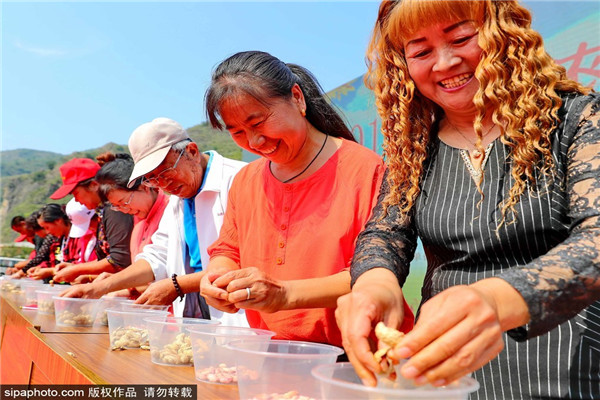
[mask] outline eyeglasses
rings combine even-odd
[[[111,209],[115,211],[127,212],[132,210],[131,209],[129,206],[135,193],[135,191],[132,191],[130,196],[127,202],[126,202],[121,205],[111,205]]]
[[[155,176],[150,178],[144,177],[142,181],[143,185],[151,187],[155,187],[159,186],[159,181],[164,181],[173,176],[170,171],[175,171],[176,168],[185,150],[184,148],[180,153],[177,159],[174,164],[170,167],[165,169]],[[166,175],[167,172],[169,172],[169,176]]]

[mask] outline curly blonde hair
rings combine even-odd
[[[397,204],[401,216],[405,217],[413,207],[419,194],[432,126],[443,117],[442,109],[419,92],[409,74],[402,43],[432,21],[473,20],[478,26],[478,43],[482,51],[482,57],[474,74],[480,86],[473,100],[478,112],[473,124],[481,145],[482,123],[486,110],[492,110],[492,119],[501,129],[501,141],[509,147],[512,162],[511,173],[515,181],[509,192],[509,198],[501,205],[503,219],[508,209],[516,216],[515,206],[528,186],[535,187],[536,168],[543,174],[552,174],[554,164],[551,152],[550,134],[558,122],[557,113],[562,101],[556,91],[586,93],[590,90],[567,78],[565,68],[555,63],[545,50],[540,33],[531,29],[531,13],[516,1],[472,0],[403,0],[382,2],[367,53],[368,72],[365,79],[365,84],[375,92],[377,109],[382,119],[382,131],[384,138],[384,154],[389,170],[387,179],[391,190],[384,200],[384,208]]]

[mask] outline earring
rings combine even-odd
[[[301,114],[304,118],[306,116],[306,112],[303,108],[301,111]]]

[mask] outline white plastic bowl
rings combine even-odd
[[[47,285],[43,285],[45,286],[36,290],[37,298],[37,309],[38,313],[43,314],[54,315],[55,310],[54,307],[54,301],[53,297],[59,294],[67,288],[71,286],[68,285],[54,286]]]
[[[163,320],[167,319],[168,311],[140,309],[127,311],[123,309],[112,309],[110,308],[106,310],[108,318],[108,323],[110,343],[111,349],[131,349],[136,348],[149,349],[148,327],[145,319],[149,317],[159,317]]]
[[[459,400],[468,399],[470,393],[476,391],[479,387],[479,383],[472,378],[464,377],[446,386],[436,387],[430,385],[416,386],[412,382],[402,378],[398,371],[399,367],[395,367],[399,376],[394,383],[379,384],[378,387],[369,387],[362,384],[352,365],[348,362],[319,365],[312,370],[312,375],[319,381],[321,390],[319,398],[323,400],[367,399],[412,400]]]
[[[100,298],[100,302],[95,324],[103,326],[108,326],[108,317],[105,309],[111,308],[116,309],[121,309],[122,305],[127,304],[131,304],[135,301],[129,299],[125,297],[108,297],[105,295]]]
[[[6,297],[12,301],[17,303],[21,303],[24,299],[24,291],[21,285],[21,280],[13,278],[9,276],[3,276],[0,282],[0,290],[4,293]]]
[[[322,344],[296,341],[274,340],[265,343],[264,349],[256,349],[256,343],[243,340],[231,341],[226,347],[236,351],[236,362],[240,399],[280,399],[289,398],[320,399],[320,390],[318,381],[311,374],[311,369],[318,365],[334,363],[337,357],[343,353],[342,349],[334,346]]]
[[[235,340],[240,340],[253,343],[252,348],[258,350],[265,350],[267,345],[261,344],[269,340],[276,334],[271,331],[245,327],[223,326],[195,326],[187,328],[191,339],[194,359],[195,376],[197,380],[209,383],[226,384],[236,384],[238,379],[236,366],[237,352],[230,349],[226,345]]]
[[[54,301],[55,315],[56,324],[60,326],[92,326],[95,320],[100,300],[98,299],[73,298],[65,297],[59,297],[55,295],[52,297]]]
[[[28,280],[30,281],[25,281],[21,283],[21,287],[24,291],[24,307],[33,308],[37,308],[37,290],[43,288],[44,284],[42,280]]]
[[[190,337],[187,331],[187,327],[199,326],[203,327],[208,326],[216,326],[220,324],[220,321],[194,318],[174,317],[168,317],[165,319],[162,317],[150,317],[145,319],[148,330],[150,350],[152,362],[160,365],[175,366],[191,366],[193,363],[193,357],[191,341]]]
[[[132,303],[121,304],[121,308],[126,311],[134,311],[138,310],[145,311],[151,310],[160,311],[169,311],[169,310],[171,306],[169,305],[160,305],[140,304],[136,304],[132,302]],[[171,314],[170,311],[169,314]]]

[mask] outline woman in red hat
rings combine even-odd
[[[131,264],[131,259],[129,246],[133,222],[132,216],[105,206],[99,194],[100,185],[95,178],[97,173],[101,170],[101,166],[93,160],[84,158],[75,158],[62,165],[60,171],[63,185],[49,197],[53,199],[60,199],[71,193],[77,201],[90,209],[95,209],[99,219],[96,246],[95,250],[98,260],[74,265],[66,263],[57,264],[57,272],[54,277],[55,281],[60,282],[64,281],[70,282],[81,275],[97,275],[103,272],[116,272]]]
[[[95,180],[100,184],[99,193],[103,201],[110,203],[111,208],[133,216],[134,224],[131,236],[130,251],[132,261],[140,253],[146,244],[152,243],[152,236],[157,228],[170,198],[161,190],[141,184],[141,179],[136,180],[131,187],[127,186],[134,167],[133,158],[128,154],[107,152],[96,157],[102,167],[96,175]],[[117,295],[136,295],[146,287],[144,286],[135,290],[129,289],[129,293],[122,292]],[[96,277],[92,276],[80,276],[76,282],[83,283],[88,282]]]

